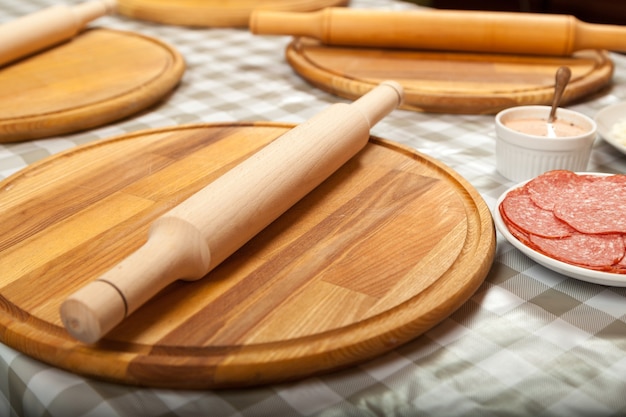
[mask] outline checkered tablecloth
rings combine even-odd
[[[88,379],[45,365],[0,343],[0,416],[94,416],[443,416],[626,416],[626,288],[608,287],[573,280],[539,266],[498,236],[496,259],[487,279],[474,296],[449,318],[419,338],[371,362],[344,371],[291,383],[250,389],[217,391],[182,391],[128,387]],[[0,146],[0,178],[4,178],[38,160],[78,144],[148,128],[203,122],[264,120],[300,123],[340,99],[315,88],[296,75],[283,58],[289,37],[255,36],[242,29],[193,29],[152,24],[117,16],[98,19],[98,26],[135,31],[164,40],[183,53],[188,67],[180,85],[168,99],[137,115],[87,132]],[[492,210],[500,194],[512,185],[495,171],[493,116],[430,114],[396,110],[373,128],[372,134],[408,145],[445,163],[466,178],[478,190]],[[612,87],[580,103],[568,106],[592,117],[602,107],[626,99],[626,56],[612,54],[616,67]],[[626,173],[626,158],[600,139],[596,142],[589,170]],[[56,0],[0,0],[0,23],[47,6]],[[353,0],[352,7],[404,9],[416,6],[392,0]]]

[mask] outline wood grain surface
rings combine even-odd
[[[253,10],[259,8],[273,10],[296,11],[306,12],[334,6],[346,6],[350,0],[230,0],[226,1],[218,0],[118,0],[118,12],[132,18],[167,24],[187,26],[210,27],[247,27],[250,15]]]
[[[405,96],[403,108],[423,112],[462,114],[493,114],[503,109],[517,105],[534,104],[550,104],[553,95],[555,72],[561,66],[569,66],[572,71],[572,78],[563,96],[562,105],[583,99],[610,84],[612,78],[614,66],[607,53],[599,50],[586,50],[578,52],[569,57],[562,57],[443,52],[326,46],[311,38],[297,37],[289,44],[286,51],[286,60],[300,76],[318,88],[336,95],[352,99],[361,95],[383,80],[392,79],[400,83],[404,88]]]
[[[135,33],[97,28],[84,31],[69,41],[0,69],[0,142],[10,142],[48,137],[96,127],[141,111],[162,99],[176,87],[185,70],[184,60],[176,50],[161,41]]]
[[[136,250],[146,240],[149,223],[293,126],[273,123],[238,123],[183,126],[135,133],[78,147],[43,160],[0,182],[0,341],[25,354],[76,373],[121,383],[170,388],[213,388],[236,387],[282,381],[340,369],[373,358],[420,335],[452,313],[474,293],[489,271],[495,252],[495,234],[490,211],[478,193],[456,173],[434,159],[375,136],[357,156],[204,278],[191,282],[177,281],[162,291],[96,344],[85,345],[70,337],[62,325],[58,309],[65,298]]]

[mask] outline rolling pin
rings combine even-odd
[[[60,313],[63,324],[71,336],[85,343],[94,343],[166,286],[179,279],[188,280],[200,279],[321,183],[368,144],[370,128],[401,103],[403,96],[402,86],[392,81],[385,81],[351,104],[341,103],[334,104],[303,123],[290,130],[232,169],[151,223],[146,243],[114,267],[72,294],[61,304]]]
[[[88,2],[73,6],[61,5],[56,5],[0,25],[0,67],[19,59],[70,39],[80,32],[90,21],[114,11],[116,7],[116,0],[93,0]]]
[[[566,56],[583,49],[604,49],[626,52],[626,28],[615,25],[592,24],[579,21],[574,16],[549,14],[444,10],[433,10],[387,11],[332,7],[309,13],[273,11],[259,9],[252,12],[249,23],[250,31],[255,34],[305,36],[317,39],[326,45],[454,51],[504,53]]]

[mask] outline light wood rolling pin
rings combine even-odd
[[[443,10],[425,10],[393,11],[354,9],[335,7],[307,13],[255,10],[251,15],[249,25],[251,32],[255,34],[303,36],[315,38],[328,45],[480,52],[568,56],[581,49],[604,49],[626,52],[626,28],[619,26],[584,23],[569,15],[523,13]]]
[[[62,322],[72,337],[87,343],[95,342],[162,289],[178,279],[191,280],[200,279],[327,178],[365,146],[368,142],[370,128],[402,102],[403,92],[401,85],[387,80],[351,104],[341,103],[334,104],[302,124],[297,126],[156,220],[151,226],[147,242],[140,248],[109,271],[72,294],[62,303],[60,311]]]
[[[27,56],[70,39],[79,33],[91,21],[97,18],[113,12],[116,7],[116,0],[93,0],[88,2],[73,6],[61,5],[56,5],[0,25],[0,67],[19,59]]]

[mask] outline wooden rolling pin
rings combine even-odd
[[[337,103],[281,136],[240,164],[156,220],[151,226],[147,242],[140,248],[113,268],[68,297],[61,306],[60,313],[63,324],[73,337],[86,343],[94,343],[163,288],[178,279],[191,280],[200,279],[327,178],[368,143],[370,128],[401,103],[403,96],[402,86],[387,80],[351,104]]]
[[[498,12],[439,10],[383,11],[335,7],[308,13],[273,11],[258,9],[251,14],[249,26],[253,34],[305,36],[315,38],[328,45],[456,51],[548,55],[570,55],[576,51],[584,49],[605,49],[617,51],[626,51],[626,28],[620,26],[583,23],[571,15]]]
[[[56,5],[0,25],[0,67],[19,59],[72,38],[82,30],[91,21],[106,14],[112,13],[116,7],[116,0],[94,0],[74,6]]]

